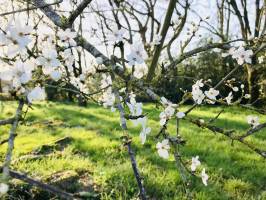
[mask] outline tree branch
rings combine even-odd
[[[146,200],[146,194],[145,189],[143,185],[139,171],[137,167],[137,165],[134,153],[131,146],[131,141],[127,136],[127,134],[125,135],[126,139],[125,144],[126,144],[128,151],[128,153],[130,157],[132,168],[134,172],[135,177],[137,181],[139,189],[140,189],[140,196],[142,200]],[[119,109],[120,117],[120,121],[122,129],[126,132],[127,132],[127,127],[125,115],[124,109],[121,103],[118,91],[115,90],[114,92],[116,97],[117,107],[118,111]]]
[[[23,100],[20,100],[19,103],[13,122],[12,126],[9,133],[8,146],[7,152],[6,153],[5,160],[3,166],[3,175],[4,179],[8,179],[9,177],[9,166],[11,162],[12,154],[14,147],[14,140],[16,136],[16,130],[18,126],[19,121],[22,115],[22,111],[24,104]]]
[[[77,7],[70,15],[68,19],[68,23],[67,25],[68,27],[72,27],[73,24],[76,19],[84,10],[91,2],[93,0],[83,0]]]
[[[155,72],[155,70],[157,66],[160,55],[164,42],[168,29],[170,25],[171,20],[173,12],[174,11],[177,0],[170,0],[167,11],[164,22],[161,33],[160,34],[162,38],[161,39],[160,44],[156,46],[155,50],[147,76],[147,80],[148,82],[152,80]]]
[[[63,0],[60,0],[56,1],[52,3],[43,5],[44,6],[41,6],[37,7],[39,6],[34,6],[23,9],[21,9],[9,12],[2,13],[1,12],[0,17],[13,14],[22,12],[26,12],[32,10],[38,9],[41,8],[45,8],[45,7],[59,4],[63,2]]]
[[[5,125],[12,124],[14,120],[14,118],[10,118],[8,119],[0,120],[0,126],[3,125]]]
[[[240,135],[240,139],[242,139],[242,140],[247,137],[257,132],[266,127],[266,123],[262,123],[264,124],[261,124],[247,131],[246,134],[245,134],[241,136]]]
[[[228,49],[231,47],[230,44],[231,43],[239,41],[242,41],[242,39],[236,39],[238,40],[234,40],[223,43],[218,43],[208,44],[204,46],[196,48],[192,50],[182,54],[173,62],[166,67],[167,68],[172,67],[180,63],[184,60],[197,54],[211,49],[217,48],[229,50]]]
[[[31,178],[26,175],[16,171],[10,170],[10,176],[13,178],[21,180],[33,186],[39,187],[40,188],[44,190],[60,197],[66,199],[77,199],[79,198],[75,198],[73,194],[68,193],[48,184],[46,184],[38,180]]]
[[[225,130],[219,127],[216,127],[216,126],[204,123],[202,123],[198,120],[189,119],[189,121],[198,126],[202,128],[206,128],[213,132],[214,133],[219,133],[229,138],[233,141],[235,140],[243,144],[253,151],[255,152],[264,158],[266,158],[266,151],[263,151],[252,145],[244,140],[240,137],[236,137],[231,134],[235,131],[233,130]],[[264,125],[263,123],[263,126],[266,126],[266,124]]]

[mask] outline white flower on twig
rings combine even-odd
[[[207,186],[207,182],[209,177],[206,173],[206,171],[204,167],[201,173],[201,176],[203,184],[206,186]]]
[[[139,120],[142,126],[142,131],[141,129],[140,136],[141,144],[144,144],[146,140],[147,135],[151,132],[151,128],[149,127],[147,127],[147,117],[145,117],[137,119]]]
[[[219,94],[219,91],[214,89],[215,88],[210,88],[209,91],[205,91],[205,95],[209,98],[207,99],[208,103],[214,104],[216,100],[216,98]]]
[[[230,48],[228,53],[223,53],[222,56],[225,57],[231,55],[232,57],[233,58],[237,60],[237,62],[239,65],[243,65],[245,63],[251,63],[251,58],[253,54],[253,51],[251,50],[244,50],[246,49],[242,46],[238,47],[240,48],[236,48],[234,47]]]
[[[225,99],[228,105],[231,105],[232,103],[233,96],[231,91],[226,98],[225,96]]]
[[[7,55],[8,57],[12,57],[16,55],[18,53],[22,53],[26,51],[26,47],[28,46],[31,41],[30,34],[32,31],[33,30],[31,26],[26,25],[22,25],[19,19],[17,19],[14,21],[14,25],[9,24],[6,30],[5,29],[6,34],[1,34],[0,37],[0,43],[8,46]]]
[[[180,119],[185,117],[185,113],[183,112],[177,112],[176,116],[178,116],[176,117]]]
[[[254,116],[250,115],[248,116],[247,117],[247,123],[250,124],[253,128],[259,125],[260,124],[259,121],[259,117],[258,116]]]
[[[47,47],[42,50],[42,55],[40,56],[36,59],[37,63],[37,64],[42,66],[42,70],[45,75],[50,75],[55,69],[56,68],[60,66],[60,62],[57,58],[57,51],[52,47]]]
[[[4,183],[0,183],[0,194],[6,194],[8,192],[9,188],[9,186],[8,185]]]
[[[196,171],[196,169],[199,165],[200,167],[201,162],[199,160],[199,156],[195,156],[197,157],[192,157],[191,170],[192,172]]]
[[[162,37],[162,36],[158,34],[157,33],[154,37],[152,44],[153,45],[160,45]]]
[[[246,63],[251,63],[251,56],[253,55],[253,51],[251,50],[244,50],[246,49],[242,46],[240,46],[234,53],[232,57],[236,59],[239,65],[243,65],[246,61]]]
[[[193,100],[198,104],[201,104],[205,97],[205,96],[202,90],[201,91],[201,87],[205,86],[204,85],[202,82],[202,80],[203,79],[199,80],[193,85],[192,86],[192,96]]]
[[[58,34],[57,34],[60,40],[60,43],[64,46],[76,46],[76,43],[74,39],[77,35],[77,33],[72,31],[70,31],[72,30],[68,28],[65,30],[60,29],[58,32]]]
[[[148,72],[148,68],[144,62],[143,64],[142,64],[135,66],[135,70],[133,74],[134,76],[135,77],[139,79],[146,75]]]
[[[162,142],[158,142],[156,146],[159,156],[165,159],[168,159],[169,158],[169,154],[168,151],[170,148],[169,144],[169,140],[168,139],[164,139]]]
[[[144,49],[142,44],[140,43],[136,43],[131,46],[131,52],[128,56],[127,54],[128,65],[132,66],[137,64],[141,64],[144,63]]]
[[[125,30],[121,29],[119,29],[115,28],[112,32],[111,36],[110,34],[109,37],[109,41],[116,42],[121,42],[123,41],[124,33],[125,35]]]
[[[44,100],[46,96],[45,94],[45,90],[42,88],[38,86],[36,87],[28,93],[27,98],[30,103],[32,103],[34,101],[39,101]]]
[[[258,61],[261,65],[263,63],[264,59],[264,58],[265,57],[262,56],[258,57]]]

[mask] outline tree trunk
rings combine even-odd
[[[257,70],[256,70],[254,66],[248,65],[247,66],[247,78],[248,88],[248,92],[251,96],[249,102],[249,103],[253,103],[254,102],[258,99],[260,95],[259,88],[258,80],[259,78],[259,74]]]

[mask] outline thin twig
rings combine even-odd
[[[140,196],[142,200],[146,200],[146,194],[145,189],[143,185],[139,171],[137,165],[134,153],[131,146],[131,140],[127,138],[126,144],[130,158],[133,171],[138,184],[138,186],[140,190]],[[122,129],[127,133],[127,127],[125,115],[124,109],[121,103],[118,91],[115,90],[114,92],[116,97],[117,107],[119,111],[120,115],[120,121]],[[125,137],[127,137],[127,134],[125,134]]]
[[[18,126],[19,120],[21,119],[23,106],[24,106],[24,102],[25,101],[21,100],[19,102],[18,108],[17,108],[13,123],[9,133],[8,146],[7,153],[6,151],[5,161],[3,165],[3,177],[4,179],[8,179],[9,177],[9,166],[11,162],[12,154],[14,147],[14,140],[16,136],[16,130]]]
[[[45,8],[45,7],[59,4],[63,2],[63,0],[58,0],[58,1],[48,4],[41,6],[34,6],[22,9],[16,10],[9,12],[1,13],[0,15],[1,17],[4,16],[13,14],[22,12],[26,12],[32,10],[38,9],[41,8]]]
[[[246,132],[247,133],[241,136],[240,137],[239,139],[243,140],[245,138],[251,135],[252,135],[257,132],[266,127],[266,123],[262,123],[264,124],[261,124],[253,128],[250,129]]]
[[[68,193],[62,190],[51,185],[47,184],[35,179],[28,177],[27,175],[16,171],[10,170],[9,173],[12,178],[18,179],[23,181],[33,186],[35,186],[53,194],[65,199],[71,200],[73,199],[77,199],[79,198],[75,198],[73,194]]]

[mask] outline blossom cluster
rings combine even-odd
[[[244,65],[242,64],[247,63],[251,64],[251,58],[253,54],[253,51],[251,50],[244,50],[246,49],[242,46],[237,47],[239,48],[233,47],[231,47],[228,52],[229,53],[223,53],[222,56],[225,57],[230,56],[228,55],[232,56],[232,58],[237,60],[237,63],[240,65]]]
[[[143,104],[141,103],[137,103],[136,98],[135,100],[136,95],[134,93],[130,93],[129,98],[129,102],[127,102],[127,105],[129,109],[131,116],[136,117],[137,117],[137,119],[133,119],[131,120],[135,126],[141,125],[142,129],[141,128],[140,136],[141,144],[143,144],[146,142],[146,138],[149,133],[151,132],[151,128],[147,126],[147,117],[145,116],[143,117],[141,116],[143,111],[142,108]]]
[[[76,45],[75,39],[78,35],[69,29],[64,30],[60,29],[58,32],[46,33],[47,32],[42,33],[37,27],[34,29],[30,26],[21,22],[18,18],[11,18],[7,23],[7,25],[0,31],[0,44],[2,47],[1,53],[3,58],[1,62],[0,77],[3,92],[12,94],[18,96],[26,96],[29,103],[31,103],[36,100],[41,100],[45,99],[45,91],[41,81],[37,81],[32,77],[43,79],[45,77],[54,81],[60,81],[68,71],[68,81],[74,85],[79,90],[83,92],[87,91],[87,89],[83,83],[85,74],[81,74],[79,79],[73,73],[73,67],[75,60],[74,53],[75,49],[73,49]],[[37,38],[34,32],[37,32],[38,37]],[[40,24],[40,29],[43,28]],[[40,76],[40,71],[43,76]],[[39,41],[35,44],[36,40]]]

